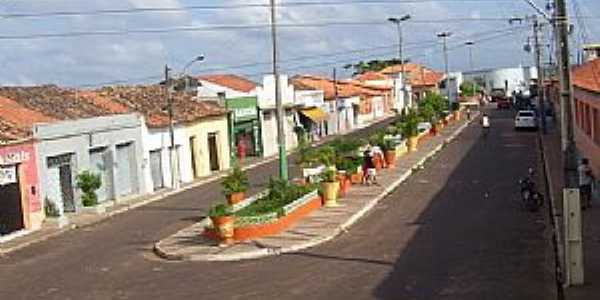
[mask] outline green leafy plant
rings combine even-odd
[[[464,81],[460,86],[460,90],[464,96],[470,97],[473,96],[477,95],[481,90],[480,86],[476,83],[471,81]]]
[[[402,127],[402,133],[405,138],[417,136],[418,134],[418,125],[420,121],[420,119],[417,113],[414,109],[411,109],[407,115]]]
[[[326,166],[331,166],[335,164],[335,161],[336,153],[334,148],[330,146],[324,146],[320,148],[319,147],[318,155],[319,159],[317,160],[321,163]]]
[[[316,190],[317,188],[314,184],[300,185],[295,185],[283,180],[270,178],[268,186],[269,190],[268,194],[262,197],[251,204],[235,213],[236,216],[256,216],[269,213],[276,212],[280,215],[283,213],[283,208],[288,204],[296,200],[312,191]]]
[[[222,217],[229,216],[233,215],[233,212],[231,206],[222,203],[220,204],[215,205],[210,209],[209,213],[209,217]]]
[[[332,182],[336,182],[336,171],[332,169],[328,169],[321,174],[321,179],[323,182],[327,182],[331,183]]]
[[[246,192],[248,188],[249,184],[248,178],[245,172],[242,171],[240,167],[236,165],[232,170],[230,174],[224,178],[222,182],[223,192],[224,196],[229,196],[235,193],[242,192]]]
[[[101,177],[98,175],[86,170],[79,174],[76,179],[77,181],[77,187],[83,192],[82,198],[82,202],[83,206],[87,207],[94,206],[98,204],[98,198],[96,192],[102,185]]]
[[[459,110],[460,106],[461,105],[457,102],[452,102],[451,106],[452,110],[452,111],[456,111]]]
[[[345,171],[350,174],[355,173],[357,169],[361,164],[361,160],[359,157],[355,156],[338,156],[336,159],[336,169],[338,170]]]

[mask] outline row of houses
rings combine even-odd
[[[0,196],[0,235],[24,229],[38,230],[48,214],[64,219],[73,214],[86,211],[81,202],[81,192],[77,187],[77,177],[85,170],[101,176],[102,185],[97,192],[99,204],[104,206],[130,198],[178,186],[229,168],[242,145],[247,156],[268,157],[278,152],[274,76],[265,76],[261,85],[237,75],[220,74],[198,76],[194,89],[169,93],[162,85],[114,86],[88,90],[69,89],[51,85],[27,87],[0,87]],[[401,110],[410,105],[413,95],[398,92],[402,90],[421,92],[420,86],[401,88],[401,75],[392,69],[385,72],[365,74],[352,79],[335,81],[329,78],[310,75],[280,76],[282,100],[285,112],[284,126],[287,150],[297,147],[299,134],[304,133],[313,142],[329,135],[344,133]],[[172,127],[167,108],[169,94],[173,104],[173,122]],[[440,74],[434,81],[442,80]]]

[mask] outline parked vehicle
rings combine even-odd
[[[543,195],[538,191],[533,177],[535,173],[531,167],[528,171],[528,176],[519,180],[519,184],[521,193],[522,203],[523,208],[531,212],[535,212],[541,207],[543,206]]]
[[[522,110],[517,113],[517,114],[515,118],[515,130],[524,129],[537,129],[538,125],[537,118],[534,110]]]
[[[510,109],[511,105],[509,100],[506,98],[497,98],[496,101],[497,105],[497,109]]]

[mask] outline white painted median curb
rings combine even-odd
[[[404,173],[375,198],[368,202],[365,206],[336,228],[331,234],[315,238],[305,242],[282,248],[276,248],[268,247],[263,249],[233,254],[172,255],[162,249],[159,242],[154,245],[154,251],[159,257],[170,260],[199,261],[237,261],[264,258],[264,257],[296,252],[317,246],[333,239],[342,233],[347,232],[349,228],[364,216],[382,200],[392,193],[395,189],[412,175],[414,169],[422,167],[427,160],[431,158],[444,148],[443,147],[451,142],[459,136],[477,116],[470,120],[460,126],[447,138],[416,163],[407,171]]]

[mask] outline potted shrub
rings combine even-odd
[[[98,205],[98,198],[96,192],[102,185],[101,177],[98,175],[86,170],[79,174],[76,178],[77,182],[76,185],[82,192],[82,203],[84,207],[92,207]]]
[[[212,207],[209,213],[209,216],[213,224],[213,226],[217,232],[220,239],[225,245],[232,244],[234,236],[234,227],[235,217],[230,206],[225,204],[219,204]]]
[[[322,193],[324,202],[324,206],[329,207],[333,207],[338,206],[337,199],[339,184],[336,178],[336,173],[334,169],[329,169],[324,172],[321,176]]]
[[[403,124],[402,131],[403,136],[405,137],[408,142],[408,151],[413,152],[417,150],[418,140],[418,133],[419,135],[418,129],[419,119],[416,112],[412,109],[407,115]]]
[[[460,104],[457,102],[453,102],[451,105],[453,113],[453,116],[454,120],[459,121],[460,121],[461,117]]]
[[[382,151],[383,149],[384,153],[386,164],[388,168],[393,168],[395,167],[396,157],[396,144],[390,139],[386,139],[383,144],[382,147]]]
[[[222,184],[223,189],[223,193],[226,197],[229,204],[234,205],[242,201],[245,197],[245,192],[247,191],[249,184],[247,176],[241,169],[239,166],[235,166],[232,170],[230,174],[223,179]]]

